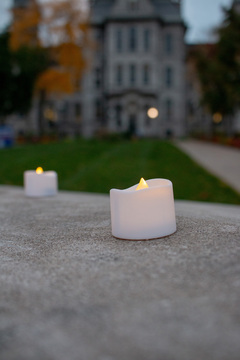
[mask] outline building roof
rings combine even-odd
[[[131,11],[129,12],[127,8],[123,11],[116,13],[114,9],[120,0],[94,0],[91,2],[92,20],[93,25],[100,25],[105,23],[106,21],[117,20],[125,21],[141,19],[151,20],[152,19],[157,19],[165,23],[183,23],[183,20],[181,16],[180,5],[180,1],[166,0],[149,0],[147,1],[151,10],[147,12],[135,11]]]
[[[13,2],[13,6],[16,7],[24,7],[28,5],[29,1],[30,0],[14,0]]]
[[[96,25],[99,24],[99,25],[105,22],[110,13],[115,0],[96,0],[91,2],[91,22]]]
[[[239,13],[240,11],[240,0],[234,0],[232,4],[232,8]]]
[[[152,3],[158,16],[165,22],[181,22],[183,21],[181,16],[180,5],[179,3],[168,0],[151,0]]]

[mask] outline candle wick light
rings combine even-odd
[[[29,197],[38,197],[53,196],[57,194],[58,181],[57,174],[55,171],[43,171],[42,167],[38,167],[34,169],[36,170],[29,170],[24,172],[24,183],[25,195]]]
[[[42,167],[38,167],[36,170],[37,175],[38,174],[42,174],[43,172],[43,171]]]
[[[147,183],[144,179],[145,178],[141,178],[139,183],[136,189],[137,190],[139,190],[144,189],[149,187]]]

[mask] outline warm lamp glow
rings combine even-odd
[[[151,108],[149,108],[147,112],[148,117],[152,119],[157,118],[159,113],[157,109],[153,107]]]
[[[42,167],[38,167],[36,170],[36,173],[39,174],[43,173],[43,171]]]
[[[221,113],[215,113],[213,116],[213,122],[216,124],[218,124],[222,122],[222,119],[223,117]]]
[[[136,189],[136,190],[140,190],[146,188],[148,188],[148,184],[147,183],[144,179],[145,178],[141,178],[141,179]]]

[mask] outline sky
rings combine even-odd
[[[215,39],[211,33],[213,28],[215,28],[220,25],[223,19],[223,13],[222,8],[223,6],[229,8],[234,0],[182,0],[182,14],[185,21],[188,27],[188,30],[186,36],[186,41],[191,43],[195,43],[212,41]]]
[[[184,20],[188,27],[188,30],[186,34],[186,41],[189,43],[193,43],[210,42],[215,40],[212,34],[211,35],[211,30],[219,25],[223,19],[222,6],[230,7],[233,0],[182,0],[182,13]],[[12,0],[0,0],[0,30],[2,30],[10,20],[10,15],[8,10],[12,3]]]

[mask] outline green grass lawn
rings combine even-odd
[[[173,183],[175,198],[193,200],[240,204],[240,196],[225,184],[204,170],[178,149],[172,143],[158,140],[115,141],[105,140],[76,140],[45,144],[17,146],[12,149],[0,149],[0,184],[23,185],[23,170],[34,169],[38,166],[42,166],[45,170],[54,170],[58,173],[60,189],[104,193],[108,193],[111,188],[123,189],[137,183],[142,176],[146,179],[155,178],[169,178]]]

